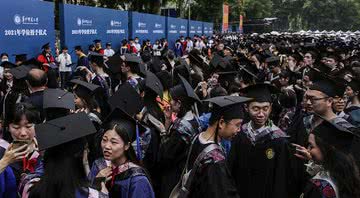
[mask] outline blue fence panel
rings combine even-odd
[[[195,21],[191,20],[189,22],[189,36],[192,37],[195,35],[197,35],[201,36],[203,33],[203,22],[199,21]]]
[[[130,16],[131,20],[130,26],[131,32],[131,36],[132,38],[139,37],[139,38],[141,42],[144,40],[149,39],[152,43],[156,41],[155,40],[159,39],[164,38],[166,37],[165,24],[165,17],[157,15],[141,13],[137,12],[131,12]]]
[[[83,50],[87,51],[89,45],[96,39],[101,39],[102,41],[103,48],[105,48],[105,43],[110,42],[112,43],[112,48],[116,51],[120,48],[122,39],[128,39],[128,24],[129,20],[127,11],[122,11],[102,8],[65,4],[60,4],[60,15],[61,43],[68,46],[70,50],[68,51],[72,51],[74,47],[78,45],[82,46]]]
[[[41,46],[50,41],[52,48],[55,43],[54,10],[54,3],[46,2],[35,0],[2,0],[0,10],[1,15],[0,20],[0,52],[9,54],[10,61],[16,60],[10,55],[15,54],[20,54],[24,53],[28,54],[28,58],[34,57],[40,53],[41,53]]]
[[[171,17],[167,17],[166,19],[167,21],[166,25],[167,33],[167,37],[170,49],[174,49],[175,43],[177,39],[181,36],[188,37],[187,28],[188,23],[186,19],[175,18]]]

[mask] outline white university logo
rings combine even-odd
[[[146,23],[138,22],[138,27],[141,28],[146,28]]]
[[[155,23],[155,28],[161,28],[163,26],[161,24]]]
[[[122,22],[120,21],[111,20],[110,23],[111,27],[121,27]]]
[[[85,19],[77,18],[77,25],[80,26],[92,26],[92,20]]]
[[[22,24],[31,25],[38,25],[39,23],[39,19],[38,17],[26,16],[22,16],[18,14],[15,14],[13,19],[15,24],[18,25]]]

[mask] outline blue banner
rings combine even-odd
[[[212,36],[213,32],[213,23],[203,22],[203,34],[207,36]]]
[[[140,13],[138,12],[131,12],[130,16],[131,20],[131,26],[130,24],[131,34],[131,38],[139,37],[139,38],[141,42],[144,40],[149,39],[152,43],[156,41],[158,39],[164,38],[166,37],[165,26],[165,17],[157,15]]]
[[[185,19],[175,18],[171,17],[167,17],[167,27],[167,37],[170,49],[174,49],[175,43],[177,39],[181,36],[187,37],[188,35],[187,29],[188,21]]]
[[[1,15],[0,20],[0,45],[1,47],[0,52],[9,54],[10,61],[16,60],[10,55],[15,54],[20,54],[24,53],[28,54],[28,59],[37,56],[41,51],[41,46],[50,41],[52,48],[55,44],[54,9],[54,4],[50,2],[46,2],[35,0],[2,0],[0,11]]]
[[[93,7],[65,4],[60,4],[60,15],[61,43],[69,47],[69,51],[73,50],[75,46],[80,45],[85,52],[88,50],[88,46],[93,43],[93,40],[97,39],[101,39],[103,48],[105,48],[105,43],[110,42],[112,43],[112,48],[117,52],[120,48],[122,39],[128,39],[128,11],[122,11],[109,9]]]
[[[192,37],[195,35],[201,36],[203,33],[203,22],[199,21],[195,21],[191,20],[189,22],[189,36]]]

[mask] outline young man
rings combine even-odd
[[[93,41],[95,45],[95,52],[100,54],[104,55],[104,49],[102,49],[101,40],[97,39]]]
[[[104,51],[104,56],[106,57],[110,57],[114,55],[115,53],[113,49],[112,48],[111,43],[106,43],[106,49]]]
[[[89,62],[87,56],[84,54],[82,49],[81,46],[75,46],[75,53],[78,57],[77,63],[77,67],[80,66],[84,66],[89,69],[90,69],[89,64]]]
[[[290,186],[288,185],[292,176],[289,172],[290,164],[290,155],[288,147],[287,135],[276,126],[269,117],[272,110],[272,94],[278,92],[276,88],[268,84],[256,84],[241,90],[247,97],[255,99],[247,105],[247,110],[250,117],[250,121],[241,127],[241,133],[233,140],[229,158],[230,169],[235,180],[237,189],[241,197],[246,198],[267,198],[290,197]]]
[[[186,165],[186,169],[191,171],[188,182],[192,180],[191,184],[182,183],[189,192],[189,197],[228,197],[239,197],[225,159],[226,154],[224,152],[220,147],[218,143],[223,139],[231,140],[240,130],[241,125],[244,118],[244,109],[242,103],[250,101],[252,99],[236,96],[220,96],[206,100],[207,102],[211,102],[213,106],[212,112],[209,123],[209,127],[203,132],[196,136],[192,142],[188,156],[188,162]]]
[[[61,54],[57,54],[56,60],[59,64],[59,68],[61,83],[61,88],[63,89],[65,88],[65,84],[69,81],[69,79],[72,69],[70,65],[72,64],[72,62],[70,54],[68,54],[68,49],[65,45],[62,49],[62,53]]]

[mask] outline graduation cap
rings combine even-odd
[[[82,51],[82,47],[79,45],[75,46],[74,49],[78,51]]]
[[[93,134],[97,131],[92,122],[84,111],[80,113],[72,114],[67,116],[48,121],[42,124],[35,125],[36,137],[39,147],[40,151],[55,147],[86,136]]]
[[[97,43],[101,43],[101,40],[97,39],[96,39],[92,41],[96,44]]]
[[[134,116],[135,115],[142,110],[143,106],[143,103],[140,96],[137,92],[129,83],[124,83],[126,84],[121,85],[117,91],[108,100],[108,102],[112,109],[119,108],[121,109],[130,115]]]
[[[29,59],[25,61],[22,62],[21,65],[36,66],[37,66],[37,67],[41,65],[41,64],[36,58],[32,58],[30,59]]]
[[[10,68],[10,72],[14,77],[14,78],[19,80],[25,78],[31,69],[32,68],[24,65],[21,66],[15,67],[11,69]]]
[[[230,62],[219,55],[220,54],[215,53],[211,61],[210,60],[210,65],[214,67],[215,68],[220,68],[225,69],[229,66],[227,65],[230,65]]]
[[[115,127],[119,127],[126,131],[128,134],[131,143],[135,141],[136,141],[136,152],[138,160],[142,160],[142,152],[141,148],[140,135],[146,132],[147,130],[146,128],[131,116],[121,109],[119,108],[115,108],[108,116],[105,120],[103,124],[107,125],[112,122],[115,123]]]
[[[189,98],[197,102],[201,102],[199,98],[196,94],[193,89],[189,83],[185,78],[180,75],[178,75],[180,79],[181,84],[179,84],[170,89],[170,93],[172,97],[173,98],[177,98],[177,99],[181,98],[185,99]]]
[[[1,63],[0,66],[2,66],[2,67],[11,69],[12,68],[16,67],[18,66],[8,61],[5,61]]]
[[[330,77],[323,74],[319,72],[317,72],[317,75],[314,75],[313,83],[310,87],[309,89],[312,90],[316,90],[322,92],[328,96],[331,97],[340,96],[341,98],[344,94],[346,87],[346,85],[340,82],[335,80]]]
[[[91,52],[89,55],[89,60],[92,62],[94,62],[98,65],[104,65],[104,55],[94,52]]]
[[[50,43],[49,42],[45,44],[41,47],[41,49],[45,49],[44,50],[50,47]]]
[[[136,63],[140,64],[142,61],[140,57],[134,54],[126,54],[124,55],[125,57],[125,62],[129,62]]]
[[[121,72],[121,65],[123,61],[123,60],[120,56],[119,54],[116,54],[112,56],[108,58],[108,59],[105,63],[108,67],[110,71],[114,74],[122,73]]]
[[[267,58],[266,57],[265,62],[268,63],[272,64],[276,64],[280,61],[280,57],[278,56],[272,56]]]
[[[51,108],[55,108],[70,109],[75,110],[74,95],[73,93],[59,89],[45,89],[44,93],[43,102],[43,107],[44,109]]]
[[[78,91],[87,95],[94,95],[98,90],[99,92],[101,87],[97,85],[90,83],[84,81],[79,79],[73,79],[69,82],[75,84],[74,89],[75,90],[78,92]]]
[[[106,46],[111,46],[112,45],[109,41],[108,43],[107,41]]]
[[[27,60],[27,54],[15,54],[12,56],[15,56],[15,62],[21,61],[22,62]]]
[[[254,101],[259,102],[272,102],[272,95],[280,92],[281,91],[274,86],[270,84],[264,83],[258,83],[260,84],[251,85],[247,87],[240,90],[241,92],[245,94],[245,96],[250,98],[254,98]]]
[[[225,119],[243,119],[244,117],[243,107],[242,104],[250,101],[254,99],[244,97],[236,96],[220,96],[218,97],[211,98],[203,101],[207,102],[211,102],[213,104],[212,115],[210,116],[216,116],[211,119],[219,120],[222,116]]]
[[[147,87],[153,91],[155,93],[162,98],[163,96],[163,86],[161,82],[157,76],[153,73],[149,71],[147,71],[146,74],[145,83],[146,87]]]
[[[356,92],[356,91],[360,91],[360,81],[357,79],[352,79],[347,85],[351,87],[352,90]]]
[[[353,140],[356,135],[343,127],[340,126],[334,123],[330,122],[323,118],[322,117],[323,120],[320,125],[317,126],[312,132],[315,136],[319,138],[328,144],[345,153],[349,153],[350,152],[352,148],[352,144]]]

